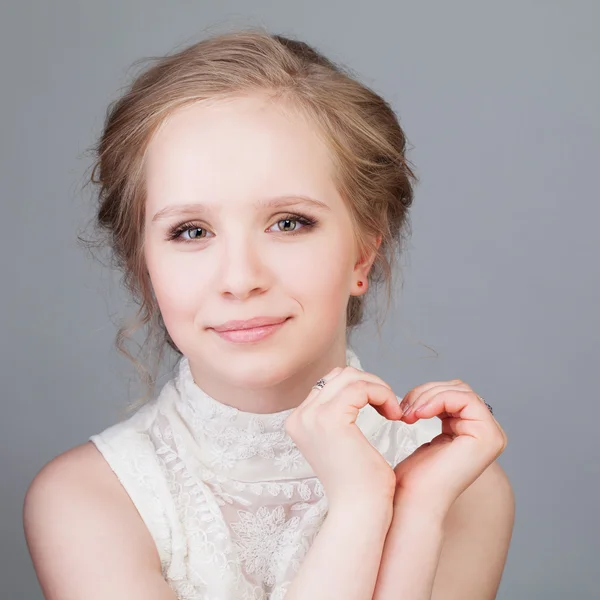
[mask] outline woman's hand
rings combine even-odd
[[[400,406],[403,411],[402,420],[408,424],[413,424],[420,419],[439,417],[442,421],[442,433],[423,445],[395,467],[397,485],[395,503],[409,501],[436,513],[443,518],[459,495],[475,481],[479,476],[505,449],[507,442],[506,435],[485,404],[469,385],[458,379],[444,382],[431,382],[413,388],[401,401]]]
[[[352,367],[334,369],[324,377],[326,384],[322,389],[313,388],[305,400],[290,414],[285,425],[287,432],[296,444],[322,483],[330,503],[330,510],[345,506],[353,509],[384,507],[385,512],[391,518],[396,479],[393,470],[378,451],[370,443],[356,424],[359,410],[369,403],[383,416],[392,420],[398,420],[402,417],[397,398],[390,386],[377,376]]]

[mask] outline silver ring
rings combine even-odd
[[[326,382],[326,380],[322,378],[318,380],[315,385],[312,386],[313,389],[321,389],[325,386]]]
[[[491,406],[484,400],[484,398],[478,395],[478,396],[482,402],[486,405],[492,415],[493,415],[493,410]]]

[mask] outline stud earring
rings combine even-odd
[[[357,283],[358,286],[361,287],[363,286],[363,282],[359,280]]]

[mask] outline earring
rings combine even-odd
[[[363,286],[363,282],[359,280],[357,283],[358,286],[361,287]]]

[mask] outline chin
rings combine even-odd
[[[297,334],[282,329],[273,336],[256,343],[234,343],[226,341],[216,336],[215,332],[209,331],[194,340],[188,339],[189,354],[209,371],[219,374],[219,378],[231,382],[234,386],[257,390],[275,386],[292,377],[314,360],[314,343],[303,342]],[[193,348],[197,343],[202,346]]]
[[[224,358],[222,364],[227,364],[228,368],[225,375],[231,382],[240,387],[245,387],[249,389],[259,389],[277,385],[292,375],[296,370],[290,356],[276,350],[275,352],[253,353],[240,354],[234,358],[230,357]]]

